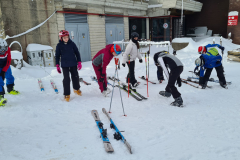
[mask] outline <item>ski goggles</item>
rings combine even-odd
[[[122,51],[117,51],[116,48],[116,44],[114,44],[114,50],[117,55],[121,54]]]

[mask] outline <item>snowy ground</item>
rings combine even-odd
[[[109,110],[110,97],[104,98],[100,93],[97,83],[90,80],[90,76],[95,74],[90,62],[83,63],[83,68],[79,73],[80,77],[93,84],[89,86],[81,84],[82,96],[71,94],[71,101],[67,102],[63,101],[62,74],[58,74],[55,68],[44,68],[34,67],[25,67],[19,70],[12,67],[13,73],[16,79],[15,84],[15,89],[21,91],[20,95],[15,96],[7,94],[8,104],[4,107],[0,107],[0,160],[93,160],[97,159],[104,160],[177,160],[237,160],[240,156],[240,146],[239,142],[240,136],[240,104],[239,99],[240,85],[239,63],[234,63],[226,61],[226,56],[227,50],[235,49],[240,47],[231,43],[224,39],[223,44],[226,48],[223,65],[224,65],[227,80],[233,83],[228,90],[222,88],[216,83],[208,82],[214,88],[202,90],[194,88],[185,84],[178,88],[182,95],[185,107],[183,108],[174,107],[169,105],[173,100],[173,98],[166,98],[159,96],[158,92],[165,89],[167,81],[165,81],[161,84],[149,84],[149,99],[145,101],[139,102],[132,98],[128,98],[126,93],[122,92],[125,110],[127,117],[123,116],[121,103],[118,89],[115,89],[113,101],[111,117],[119,129],[125,131],[123,134],[132,147],[133,154],[131,155],[121,141],[116,141],[112,135],[114,131],[110,129],[108,119],[101,111],[103,107]],[[208,39],[199,43],[191,42],[189,46],[181,51],[177,52],[177,56],[184,64],[184,70],[181,77],[186,78],[192,74],[187,71],[194,70],[194,60],[199,56],[197,53],[197,46],[211,43],[212,39]],[[99,137],[99,132],[91,113],[93,109],[97,109],[101,119],[104,124],[104,128],[108,128],[108,136],[115,151],[111,154],[105,152],[102,141]],[[154,53],[163,49],[154,47],[151,48],[150,67],[150,80],[157,82],[156,69],[152,59]],[[136,63],[136,77],[145,75],[145,64]],[[146,96],[146,87],[145,82],[137,78],[141,82],[138,91]],[[50,79],[54,79],[60,93],[56,95],[50,85]],[[119,74],[121,80],[125,79],[128,69],[121,66]],[[37,78],[42,78],[43,84],[45,88],[45,92],[41,93],[38,86]],[[114,62],[112,61],[107,70],[109,76],[114,75]],[[217,79],[215,70],[213,70],[211,77]],[[215,43],[219,43],[218,38]]]

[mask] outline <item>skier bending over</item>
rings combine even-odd
[[[122,64],[124,68],[125,66],[126,62],[129,68],[129,72],[127,76],[127,84],[130,77],[130,82],[133,87],[137,87],[139,84],[136,79],[135,76],[134,70],[135,66],[135,61],[138,56],[138,58],[140,63],[143,63],[142,58],[138,50],[140,48],[139,44],[137,40],[138,40],[139,34],[135,32],[134,31],[131,35],[131,38],[128,45],[127,46],[125,52],[123,54],[123,62]]]
[[[81,96],[82,94],[81,90],[80,89],[79,79],[78,70],[82,69],[81,60],[80,54],[76,45],[69,37],[69,32],[65,30],[61,30],[59,33],[59,38],[60,38],[59,42],[56,47],[56,64],[57,70],[60,74],[61,72],[59,61],[59,60],[61,56],[61,65],[63,72],[64,79],[63,80],[63,86],[64,92],[63,94],[66,101],[69,102],[70,98],[70,80],[69,73],[70,71],[73,87],[75,95],[76,94]]]
[[[100,89],[102,94],[106,97],[111,91],[107,86],[106,69],[108,64],[109,64],[113,57],[119,55],[121,52],[121,48],[119,45],[115,44],[110,44],[105,47],[105,48],[101,50],[93,57],[92,62],[93,67],[98,80],[99,88]]]
[[[179,59],[172,55],[166,53],[169,53],[165,51],[160,51],[162,52],[155,53],[153,58],[155,63],[157,66],[161,66],[165,74],[168,79],[168,83],[165,89],[165,91],[160,91],[159,94],[165,97],[170,97],[172,94],[175,101],[170,104],[173,106],[183,107],[183,101],[181,95],[175,86],[176,80],[179,87],[182,85],[180,75],[182,73],[183,69],[183,65]],[[166,66],[170,69],[170,74],[169,74],[167,69]]]
[[[198,49],[199,54],[201,54],[201,55],[197,60],[196,58],[195,64],[197,65],[194,71],[195,73],[198,68],[200,65],[200,72],[199,85],[201,85],[203,89],[205,89],[207,85],[209,78],[214,67],[216,69],[217,75],[219,79],[220,84],[222,87],[227,89],[227,86],[224,74],[224,72],[222,64],[222,58],[220,54],[219,56],[218,50],[214,47],[217,47],[223,51],[224,51],[224,47],[219,45],[220,44],[209,44],[206,46],[200,46]],[[206,69],[205,76],[204,74],[204,70]]]
[[[11,51],[7,44],[7,43],[4,39],[0,38],[0,106],[4,106],[7,102],[7,99],[5,98],[4,97],[5,92],[4,87],[4,81],[6,77],[6,80],[7,90],[9,94],[16,95],[20,93],[14,89],[14,77],[13,77],[10,65],[11,63]]]

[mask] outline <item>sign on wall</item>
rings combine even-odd
[[[230,26],[237,25],[238,21],[238,11],[231,11],[230,13],[229,11],[228,18],[228,26]]]
[[[163,26],[164,29],[167,29],[168,28],[168,24],[166,23],[164,23]]]

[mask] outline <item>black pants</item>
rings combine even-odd
[[[63,95],[70,95],[70,81],[71,81],[70,79],[69,72],[71,73],[71,77],[72,81],[73,89],[78,90],[80,89],[79,78],[78,72],[77,70],[77,66],[73,66],[75,67],[62,67],[63,75],[64,76],[63,83],[64,92]]]
[[[223,66],[221,65],[217,67],[215,67],[216,73],[217,71],[217,76],[219,79],[219,81],[223,83],[224,86],[226,83],[225,77],[224,74]],[[214,68],[207,68],[205,73],[204,76],[203,84],[208,81],[210,76],[213,69]]]
[[[162,67],[158,66],[157,67],[157,76],[158,80],[164,80],[163,71]]]
[[[177,98],[182,95],[180,94],[175,86],[176,82],[178,78],[182,72],[183,70],[183,66],[179,66],[171,70],[171,71],[169,75],[169,79],[168,84],[165,89],[166,91],[171,93],[173,96],[173,98]]]
[[[127,62],[127,64],[129,68],[129,72],[127,76],[127,80],[126,80],[128,83],[128,78],[130,78],[130,82],[133,86],[137,81],[135,78],[135,71],[134,73],[135,67],[135,61],[131,61],[129,65],[129,62]]]

